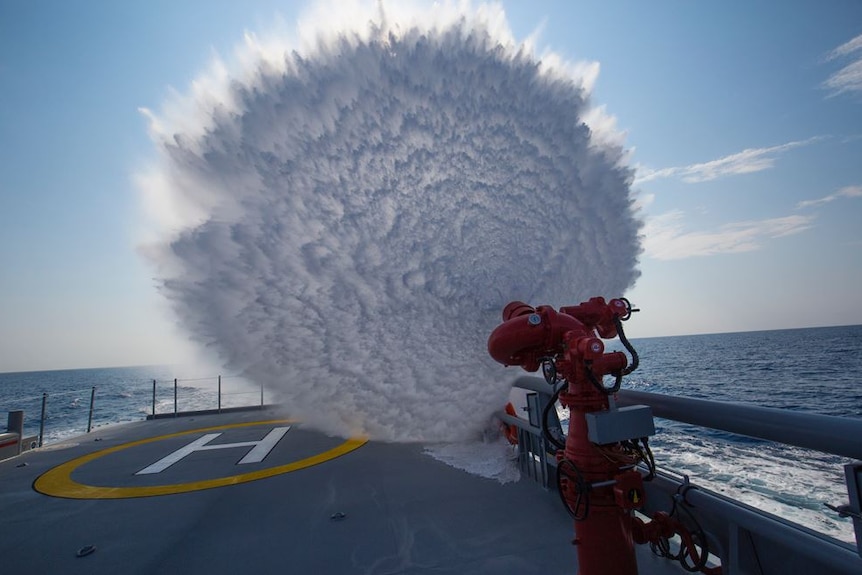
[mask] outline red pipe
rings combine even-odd
[[[583,520],[575,522],[575,543],[577,547],[579,575],[636,575],[638,572],[631,529],[629,512],[616,505],[613,485],[590,490],[586,496],[590,499],[589,515]],[[588,440],[586,413],[608,410],[608,398],[585,380],[587,375],[579,373],[574,383],[570,380],[568,388],[560,397],[561,403],[570,408],[569,430],[563,456],[576,465],[588,483],[606,482],[619,474],[619,463],[610,459]],[[577,498],[574,486],[570,486],[566,495],[571,505]],[[618,450],[606,445],[605,450],[613,452]]]
[[[603,298],[593,298],[576,306],[562,307],[559,313],[549,306],[532,307],[522,302],[512,302],[505,307],[503,314],[504,322],[493,331],[488,340],[488,352],[495,360],[505,365],[518,365],[528,371],[536,371],[544,358],[552,358],[559,373],[568,383],[566,390],[560,394],[560,402],[570,409],[569,430],[564,450],[557,451],[558,460],[566,459],[579,475],[580,480],[563,476],[562,492],[567,502],[575,511],[585,496],[589,501],[588,512],[575,523],[580,575],[637,575],[637,569],[631,527],[631,510],[619,504],[613,485],[623,467],[633,462],[618,444],[598,446],[589,441],[586,414],[609,410],[608,396],[596,384],[604,375],[621,373],[628,361],[621,352],[604,353],[604,343],[597,337],[616,337],[616,319],[629,311],[622,300],[612,300],[608,305]]]
[[[572,316],[558,313],[550,306],[541,306],[534,308],[522,302],[513,301],[504,308],[503,316],[504,322],[493,331],[488,340],[488,351],[492,358],[505,365],[519,365],[531,372],[538,369],[541,358],[554,355],[563,350],[563,337],[568,331],[586,332],[583,324]]]

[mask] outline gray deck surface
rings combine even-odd
[[[100,429],[93,433],[0,462],[0,562],[3,574],[264,573],[449,573],[538,574],[575,573],[576,563],[572,523],[556,496],[528,480],[503,484],[452,468],[423,453],[423,445],[368,443],[353,451],[311,467],[245,483],[185,493],[125,499],[68,499],[36,493],[32,484],[41,474],[75,457],[145,438],[219,425],[276,419],[279,413],[258,411],[140,422]],[[236,465],[250,447],[195,452],[157,475],[134,475],[140,470],[204,434],[187,434],[117,451],[79,466],[71,477],[81,484],[119,487],[175,484],[221,477],[244,471],[283,465],[331,448],[343,442],[294,425],[261,463]],[[260,440],[276,424],[226,429],[212,444]],[[681,572],[674,564],[654,558],[647,549],[638,548],[641,573]],[[85,557],[76,557],[77,550],[91,544],[97,551]],[[331,519],[336,512],[346,514],[342,520]]]

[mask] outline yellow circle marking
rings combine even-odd
[[[254,422],[223,425],[180,432],[139,440],[91,453],[72,460],[53,468],[40,476],[34,483],[34,490],[44,494],[59,497],[77,499],[114,499],[156,496],[196,491],[244,483],[294,471],[316,465],[353,451],[366,443],[367,439],[358,438],[350,439],[332,449],[310,457],[284,465],[231,476],[186,483],[139,487],[115,487],[93,486],[76,482],[71,476],[74,471],[81,466],[104,456],[129,448],[184,435],[231,428],[283,423],[289,423],[290,419]]]

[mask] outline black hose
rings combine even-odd
[[[650,481],[654,479],[656,475],[656,466],[654,456],[649,446],[648,437],[644,437],[640,439],[647,458],[645,462],[646,462],[648,469],[648,475],[644,479],[644,481]]]
[[[548,418],[551,408],[555,406],[560,394],[565,387],[565,385],[561,385],[555,392],[545,407],[542,414],[542,433],[547,440],[558,449],[561,450],[565,449],[565,443],[561,442],[550,434],[548,422]]]
[[[673,504],[669,517],[676,517],[688,532],[691,543],[695,548],[691,549],[686,543],[684,538],[680,535],[680,547],[677,555],[666,555],[669,559],[677,560],[686,571],[694,573],[702,570],[706,565],[709,555],[709,548],[706,535],[697,519],[688,508],[683,495],[682,497],[672,497]],[[682,519],[682,514],[678,513],[680,510],[684,511],[689,521],[695,525],[695,531],[689,530]],[[687,557],[696,555],[698,544],[701,549],[696,562],[690,564]],[[677,495],[679,496],[684,487],[696,488],[686,482],[677,489]]]
[[[601,381],[598,380],[591,368],[591,361],[585,361],[585,370],[587,377],[591,383],[597,390],[606,395],[611,395],[619,391],[622,381],[623,373],[611,374],[615,376],[615,382],[613,386],[609,388],[604,387]]]
[[[639,357],[636,351],[625,335],[620,318],[615,316],[614,321],[619,339],[623,345],[630,354],[632,358],[630,365],[623,371],[622,375],[627,375],[636,370],[639,365]]]
[[[543,376],[545,380],[548,384],[552,386],[556,385],[558,380],[557,375],[557,371],[555,363],[553,357],[548,357],[543,359],[542,364],[542,368]]]
[[[684,544],[681,537],[681,546],[679,554],[679,561],[682,567],[687,571],[692,573],[701,571],[706,565],[709,554],[708,544],[705,533],[699,523],[691,512],[686,507],[685,502],[676,509],[682,509],[694,524],[697,530],[689,532],[693,549]],[[692,563],[688,563],[687,556],[692,556],[693,560],[696,553],[698,559]],[[700,544],[700,553],[697,554],[697,545]]]

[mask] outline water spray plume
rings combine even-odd
[[[540,62],[527,45],[514,42],[499,8],[442,5],[425,12],[367,5],[362,27],[302,26],[297,43],[264,49],[250,41],[233,72],[221,64],[194,84],[189,97],[149,117],[160,161],[138,181],[163,224],[147,251],[180,323],[196,340],[217,352],[228,366],[271,389],[294,415],[330,434],[362,433],[384,440],[460,440],[478,432],[505,402],[512,376],[487,356],[486,341],[506,303],[514,299],[559,306],[576,303],[591,295],[621,296],[637,277],[638,230],[629,189],[633,174],[614,138],[595,136],[584,122],[593,109],[577,67],[552,54]]]

